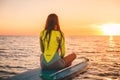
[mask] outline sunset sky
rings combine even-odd
[[[120,0],[0,0],[0,35],[39,35],[39,33],[44,27],[46,20],[47,16],[51,13],[55,13],[58,15],[61,28],[65,35],[103,35],[108,34],[108,35],[112,33],[111,31],[107,32],[107,31],[113,28],[113,27],[117,29],[114,30],[117,30],[117,33],[113,33],[113,35],[115,34],[120,35]]]

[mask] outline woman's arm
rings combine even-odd
[[[44,47],[41,36],[40,38],[40,48],[42,52],[43,54],[44,52]]]
[[[63,58],[65,55],[65,42],[66,41],[62,40],[61,45],[61,53],[62,51],[61,57]]]

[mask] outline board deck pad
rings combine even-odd
[[[71,66],[68,67],[60,70],[41,70],[40,68],[34,69],[30,71],[25,72],[12,77],[7,80],[59,80],[63,79],[61,80],[68,78],[69,78],[76,75],[77,74],[82,72],[86,69],[88,65],[88,61],[90,61],[86,58],[82,57],[77,60],[78,59],[76,59]]]

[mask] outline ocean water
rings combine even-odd
[[[120,80],[120,36],[73,36],[75,37],[67,36],[65,41],[66,45],[66,54],[68,54],[74,52],[76,53],[78,61],[80,58],[81,57],[86,57],[90,60],[88,69],[86,72],[79,75],[72,80]],[[39,63],[40,50],[39,41],[39,37],[35,36],[0,36],[0,80],[3,80],[15,75],[32,69],[37,68],[40,66]]]

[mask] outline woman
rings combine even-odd
[[[64,58],[65,52],[65,42],[64,35],[61,30],[60,27],[58,19],[58,16],[55,14],[50,14],[47,19],[46,22],[45,28],[42,32],[41,30],[40,37],[40,46],[42,53],[41,57],[40,58],[41,68],[44,69],[61,69],[71,65],[72,61],[76,58],[76,55],[73,53],[65,57]]]

